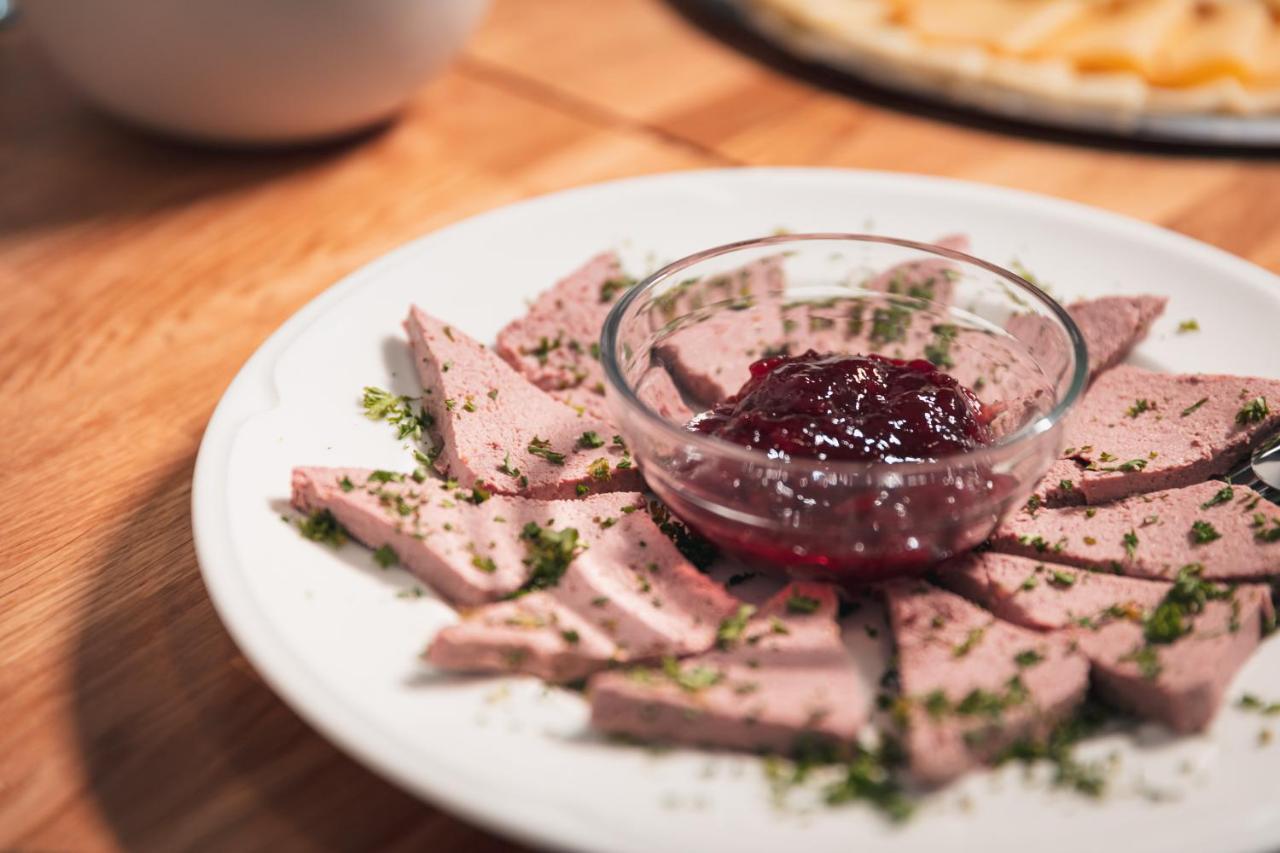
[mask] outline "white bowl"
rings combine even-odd
[[[253,144],[296,142],[343,135],[388,119],[402,107],[416,88],[456,53],[482,17],[489,0],[110,0],[32,0],[19,9],[55,62],[89,100],[118,117],[157,130],[202,140]]]

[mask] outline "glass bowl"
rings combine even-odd
[[[982,543],[1009,510],[1023,503],[1061,450],[1061,423],[1087,382],[1085,343],[1069,315],[1048,294],[1018,275],[950,248],[878,236],[823,233],[769,237],[712,248],[670,264],[635,285],[613,308],[602,331],[601,348],[609,406],[652,491],[688,526],[737,558],[794,576],[859,582],[912,574]],[[756,359],[811,350],[821,353],[869,353],[930,360],[976,392],[994,440],[976,449],[924,461],[874,462],[789,458],[689,430],[689,419],[739,390]]]

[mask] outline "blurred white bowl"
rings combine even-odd
[[[60,68],[89,99],[108,112],[147,127],[201,140],[242,143],[285,143],[336,137],[381,122],[398,112],[418,86],[457,52],[479,21],[490,0],[110,0],[31,0],[20,3],[20,12]]]

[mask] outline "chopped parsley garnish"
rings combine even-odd
[[[962,716],[978,716],[997,718],[1007,709],[1025,703],[1030,696],[1019,676],[1013,676],[1006,684],[1005,690],[1001,693],[995,693],[978,687],[971,691],[953,708],[956,714]]]
[[[1266,517],[1261,513],[1255,513],[1253,517],[1252,525],[1255,529],[1255,539],[1262,542],[1269,543],[1280,541],[1280,518],[1272,518],[1272,525],[1269,529],[1266,525]]]
[[[1115,466],[1110,466],[1097,469],[1106,472],[1131,472],[1144,470],[1148,463],[1148,460],[1139,458],[1127,461]]]
[[[537,359],[540,365],[545,365],[551,352],[561,347],[562,339],[559,335],[553,340],[543,336],[536,347],[531,350],[526,350],[527,354],[532,355]]]
[[[1191,535],[1192,539],[1195,544],[1206,544],[1221,538],[1221,534],[1211,523],[1201,520],[1197,520],[1193,522],[1191,529]]]
[[[1060,480],[1058,486],[1060,490],[1065,491],[1070,491],[1074,489],[1075,485],[1072,481],[1064,479]]]
[[[1193,332],[1200,331],[1200,327],[1197,320],[1192,318],[1180,322],[1177,328],[1177,334],[1183,334]]]
[[[590,487],[584,483],[578,483],[575,487],[575,494],[579,497],[584,497],[590,493]]]
[[[1046,739],[1037,741],[1021,740],[1012,745],[999,756],[997,763],[1015,760],[1027,763],[1044,759],[1055,766],[1054,784],[1087,796],[1098,797],[1105,791],[1108,765],[1103,762],[1080,763],[1073,755],[1074,745],[1101,729],[1110,714],[1104,707],[1090,701],[1071,717],[1054,728]]]
[[[958,658],[968,655],[981,641],[985,633],[985,629],[980,627],[978,628],[970,629],[964,641],[953,648],[953,656]]]
[[[368,478],[368,482],[373,482],[385,484],[392,482],[404,482],[405,475],[395,472],[379,469],[371,472]]]
[[[1122,539],[1123,546],[1128,559],[1132,559],[1135,557],[1137,548],[1139,544],[1139,539],[1134,530],[1130,530],[1129,532],[1125,533]]]
[[[572,645],[580,642],[580,634],[575,630],[570,629],[568,630],[561,630],[561,638],[567,643]]]
[[[343,545],[347,540],[347,533],[330,511],[325,508],[314,512],[306,518],[299,521],[298,526],[299,531],[303,537],[313,541],[320,542],[336,547]]]
[[[870,336],[872,342],[882,344],[905,340],[906,334],[906,327],[911,315],[911,311],[895,304],[885,308],[874,308],[872,315],[872,326]]]
[[[586,431],[578,438],[578,446],[584,449],[590,449],[602,447],[606,441],[597,433],[593,431]]]
[[[846,763],[844,778],[825,790],[825,803],[833,806],[853,802],[865,801],[893,822],[902,822],[909,818],[914,810],[914,805],[906,794],[894,771],[902,762],[901,752],[894,742],[886,741],[879,750],[873,751],[855,746],[855,756]]]
[[[951,347],[958,334],[958,327],[952,324],[939,324],[932,327],[934,337],[932,341],[924,347],[924,357],[938,367],[943,368],[955,367],[955,363],[951,357]]]
[[[1148,644],[1169,644],[1191,632],[1191,626],[1184,620],[1190,616],[1202,612],[1208,601],[1229,599],[1234,594],[1229,587],[1202,580],[1203,565],[1190,564],[1180,569],[1170,590],[1162,601],[1144,621],[1144,636]]]
[[[1273,715],[1280,714],[1280,702],[1266,702],[1253,694],[1245,693],[1241,697],[1236,706],[1243,710],[1255,711],[1265,715]]]
[[[600,304],[612,302],[619,292],[629,289],[636,284],[636,280],[626,276],[618,276],[609,279],[602,283],[600,290]]]
[[[727,649],[742,636],[746,628],[748,621],[757,610],[754,606],[747,604],[742,604],[735,613],[722,621],[718,627],[716,637],[718,646],[722,649]]]
[[[796,594],[792,594],[786,601],[786,608],[789,613],[802,614],[811,614],[816,612],[819,608],[821,603],[818,598]]]
[[[1044,660],[1044,656],[1037,651],[1032,649],[1028,649],[1018,653],[1014,657],[1014,661],[1019,668],[1028,668],[1036,665],[1040,663]]]
[[[1022,591],[1029,591],[1034,589],[1038,585],[1038,580],[1035,573],[1033,572],[1026,577],[1019,586],[1018,589]]]
[[[1025,511],[1034,517],[1035,513],[1042,507],[1042,499],[1037,495],[1033,494],[1027,501],[1024,507]]]
[[[905,755],[895,738],[883,737],[878,748],[872,749],[856,744],[846,747],[838,746],[826,738],[814,735],[802,735],[796,739],[790,760],[777,756],[768,756],[764,763],[765,774],[776,802],[781,805],[790,790],[805,784],[816,769],[825,768],[840,771],[837,780],[824,785],[821,792],[826,805],[834,807],[864,801],[892,822],[902,822],[911,816],[915,806],[898,778],[899,770],[905,763]]]
[[[1270,413],[1266,398],[1259,396],[1245,404],[1237,413],[1235,419],[1236,423],[1242,426],[1263,421]]]
[[[496,564],[492,558],[487,556],[473,555],[471,561],[471,565],[476,568],[487,573],[492,573],[496,572],[497,568]]]
[[[339,482],[340,489],[344,492],[351,492],[355,487],[353,483],[348,476],[344,475]]]
[[[504,455],[504,462],[496,469],[501,473],[514,477],[520,476],[520,470],[511,466],[510,461],[510,454],[508,453]]]
[[[594,480],[600,481],[609,479],[611,475],[608,459],[601,457],[590,463],[587,469],[588,475]]]
[[[564,465],[565,461],[565,454],[550,449],[550,444],[549,440],[542,439],[535,436],[530,442],[527,448],[528,453],[532,455],[541,457],[553,465]]]
[[[1072,574],[1068,572],[1060,570],[1054,570],[1050,573],[1049,582],[1052,586],[1060,588],[1068,588],[1074,585],[1076,581],[1076,577]]]
[[[662,661],[662,671],[665,676],[683,690],[687,692],[696,693],[714,686],[724,679],[724,672],[705,666],[691,666],[682,668],[677,660],[672,657],[665,657]]]
[[[1137,647],[1119,660],[1130,661],[1136,663],[1143,678],[1154,681],[1159,675],[1162,669],[1156,649],[1149,645]]]
[[[1155,403],[1145,398],[1139,398],[1128,408],[1126,413],[1128,417],[1135,419],[1145,412],[1155,409]]]
[[[574,527],[556,531],[539,525],[535,522],[528,522],[521,531],[520,537],[526,547],[527,555],[523,562],[531,569],[530,577],[515,595],[535,590],[550,588],[556,586],[567,570],[571,562],[581,551],[578,532]]]
[[[1020,544],[1031,546],[1038,552],[1045,552],[1049,547],[1049,543],[1040,535],[1033,536],[1024,535],[1019,537]]]
[[[398,564],[399,560],[397,554],[388,544],[384,544],[373,552],[373,556],[376,563],[383,569],[389,568]]]
[[[471,396],[467,396],[463,405],[463,410],[470,413],[473,413],[477,410],[473,399]]]
[[[424,430],[430,428],[435,421],[422,406],[416,406],[418,398],[392,394],[388,391],[374,386],[363,387],[362,404],[366,417],[375,421],[385,421],[395,427],[398,439],[421,439]]]
[[[1201,509],[1208,509],[1216,505],[1228,502],[1233,499],[1234,495],[1233,489],[1230,485],[1226,485],[1215,493],[1213,497],[1201,505]]]
[[[1182,410],[1181,417],[1186,417],[1192,414],[1200,408],[1206,403],[1207,403],[1209,398],[1206,397],[1201,399]]]

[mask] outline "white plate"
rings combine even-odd
[[[973,236],[975,254],[999,263],[1018,259],[1062,295],[1155,291],[1171,296],[1169,311],[1135,358],[1161,369],[1280,374],[1275,344],[1280,282],[1263,270],[1202,244],[1149,225],[1048,198],[940,179],[831,170],[773,169],[677,173],[599,185],[535,199],[471,219],[414,241],[343,280],[302,309],[263,345],[234,380],[208,426],[195,471],[193,510],[198,557],[216,608],[243,651],[280,695],[327,737],[398,784],[490,828],[534,843],[584,850],[712,849],[928,851],[980,842],[984,851],[1126,850],[1253,851],[1280,847],[1280,743],[1268,749],[1256,745],[1263,719],[1228,707],[1208,736],[1177,741],[1113,739],[1121,758],[1117,795],[1100,804],[1024,784],[1017,769],[975,776],[934,799],[906,828],[892,829],[864,807],[795,815],[774,810],[757,759],[680,750],[661,755],[598,741],[585,728],[585,707],[578,697],[525,679],[455,679],[434,673],[416,658],[434,631],[455,617],[435,597],[399,598],[395,592],[415,585],[405,573],[375,569],[367,552],[352,545],[337,553],[303,540],[280,520],[292,465],[409,466],[408,454],[383,425],[363,420],[356,405],[361,385],[376,384],[416,392],[399,325],[411,300],[486,341],[522,309],[523,301],[602,247],[620,246],[635,272],[703,247],[776,230],[863,230],[925,240],[962,228]],[[1272,642],[1250,662],[1235,687],[1280,700],[1280,643]],[[1132,791],[1144,773],[1149,783],[1171,789],[1178,803],[1155,803]],[[1175,336],[1177,321],[1195,316],[1203,332]]]
[[[1113,136],[1157,141],[1263,149],[1280,144],[1280,117],[1272,115],[1240,116],[1220,114],[1166,113],[1063,102],[960,75],[950,76],[922,73],[869,54],[862,55],[837,38],[798,29],[766,12],[758,12],[752,3],[741,0],[709,0],[713,6],[797,58],[899,92],[959,108],[975,110],[1006,119]]]

